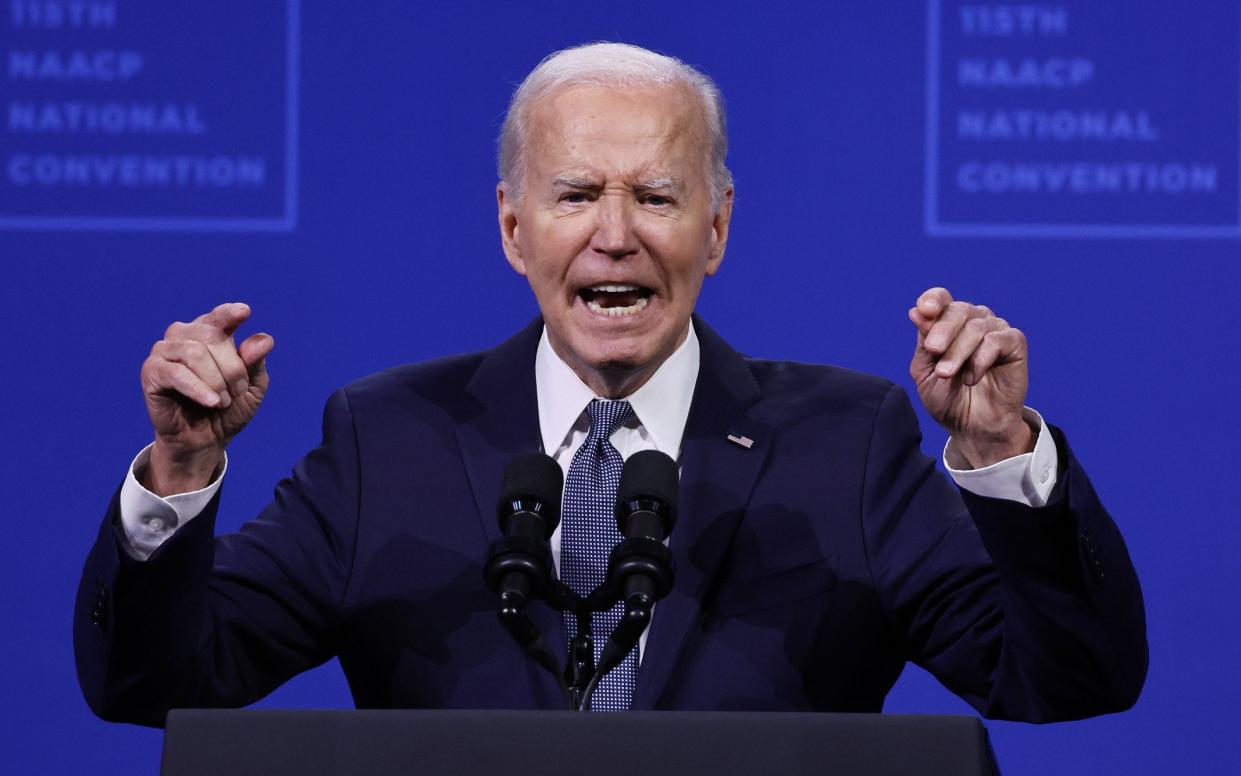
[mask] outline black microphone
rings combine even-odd
[[[618,528],[624,538],[613,550],[609,559],[608,582],[613,594],[626,605],[624,614],[603,648],[597,670],[581,707],[589,709],[589,698],[601,677],[620,663],[636,644],[649,622],[653,604],[670,593],[674,578],[672,555],[663,542],[670,534],[676,522],[680,476],[675,461],[663,452],[647,450],[635,453],[626,460],[618,490],[616,513]]]
[[[632,455],[625,463],[617,495],[616,516],[618,529],[624,538],[613,551],[610,561],[609,578],[614,590],[622,602],[648,606],[667,595],[672,585],[671,555],[663,543],[675,526],[679,491],[679,477],[676,463],[670,456],[656,450],[644,450]]]
[[[487,588],[500,594],[501,604],[500,616],[503,621],[507,610],[512,616],[523,610],[528,602],[544,596],[551,582],[552,558],[548,541],[559,523],[563,474],[560,466],[551,457],[539,452],[521,455],[510,462],[504,473],[497,510],[497,518],[505,538],[495,543],[484,571]]]
[[[505,536],[493,545],[483,573],[487,587],[499,595],[498,619],[526,654],[561,682],[555,656],[525,608],[532,601],[545,596],[552,583],[553,562],[548,540],[559,523],[563,474],[559,465],[550,457],[542,453],[529,453],[512,460],[504,473],[497,511],[500,527]],[[569,694],[561,683],[567,699]]]

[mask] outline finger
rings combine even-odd
[[[231,335],[241,323],[250,317],[251,309],[247,304],[238,302],[221,304],[208,313],[195,319],[195,323],[202,323],[218,329],[227,335]]]
[[[152,355],[165,361],[183,364],[201,381],[220,396],[220,405],[227,407],[231,402],[227,383],[207,345],[198,341],[160,341],[152,348]]]
[[[966,321],[943,355],[939,359],[935,367],[936,375],[942,378],[949,378],[956,374],[965,363],[972,357],[987,333],[992,330],[997,318],[975,317]]]
[[[249,378],[246,366],[237,353],[232,336],[216,326],[197,320],[191,323],[176,322],[170,325],[165,333],[165,340],[173,342],[195,342],[205,344],[223,376],[232,395],[236,397],[248,389]]]
[[[1004,328],[989,332],[983,339],[973,356],[966,382],[971,385],[979,383],[990,369],[997,364],[1007,363],[1025,357],[1026,342],[1024,333],[1017,329]]]
[[[230,340],[232,335],[218,327],[204,322],[200,318],[192,322],[175,322],[169,325],[164,334],[164,340],[187,340],[200,341],[208,344]]]
[[[953,298],[946,288],[935,287],[925,290],[918,298],[915,307],[923,316],[932,320],[936,318],[953,303]]]
[[[229,392],[235,397],[245,392],[249,386],[249,377],[247,368],[233,342],[232,337],[228,337],[225,341],[207,345],[208,351],[227,384]]]
[[[274,348],[274,338],[265,333],[257,333],[243,341],[238,348],[238,352],[247,370],[250,380],[254,382],[266,377],[266,369],[265,362],[266,358]]]
[[[163,360],[152,368],[152,378],[158,393],[174,392],[197,404],[209,408],[219,407],[222,402],[220,394],[213,390],[183,363]]]
[[[953,302],[939,317],[926,334],[924,345],[927,350],[936,355],[943,355],[955,339],[967,321],[973,318],[982,317],[991,312],[985,307],[977,306],[962,302]]]
[[[917,327],[919,334],[919,342],[921,342],[923,337],[930,328],[936,319],[925,315],[916,306],[910,308],[907,312],[908,319]]]

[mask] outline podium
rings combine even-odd
[[[469,776],[476,774],[513,776],[579,773],[602,776],[691,776],[695,774],[781,776],[824,774],[883,776],[995,776],[997,772],[983,724],[969,716],[724,712],[583,713],[552,711],[459,711],[375,710],[289,711],[173,710],[167,718],[161,773],[165,776],[315,776],[407,774]]]

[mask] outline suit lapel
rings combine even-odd
[[[541,445],[534,367],[535,355],[543,324],[541,319],[537,319],[522,331],[485,355],[466,390],[479,402],[479,413],[457,426],[457,437],[474,497],[481,526],[489,544],[502,538],[496,514],[502,477],[509,462],[517,455],[539,450]],[[565,658],[565,639],[560,615],[541,602],[530,607],[529,612],[562,665]],[[555,708],[559,708],[561,694],[553,679],[532,664],[549,704]],[[497,639],[503,632],[497,623]]]
[[[656,607],[638,676],[633,705],[634,710],[650,710],[656,705],[690,633],[702,611],[703,600],[714,587],[723,560],[773,442],[774,433],[768,425],[746,414],[760,395],[758,384],[741,356],[695,316],[694,323],[701,345],[701,364],[682,445],[679,518],[669,543],[676,561],[674,589]],[[749,448],[728,440],[729,435],[748,438],[754,442]]]

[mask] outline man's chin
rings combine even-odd
[[[641,371],[644,365],[636,359],[632,359],[617,358],[603,361],[595,365],[595,370],[602,374],[621,377]]]
[[[635,342],[633,347],[625,347],[623,343],[610,342],[605,344],[596,342],[597,347],[588,346],[581,351],[584,356],[581,360],[590,369],[599,373],[618,376],[642,371],[652,358],[652,354],[646,349],[639,347]]]
[[[661,311],[651,310],[656,315],[640,316],[640,320],[631,322],[591,320],[593,316],[577,317],[582,310],[576,310],[574,315],[562,320],[564,336],[557,336],[557,332],[549,330],[553,346],[588,385],[594,383],[584,375],[592,373],[610,384],[614,389],[622,385],[642,384],[675,347],[675,339]]]
[[[651,359],[655,358],[663,333],[655,321],[648,321],[636,326],[614,325],[575,327],[574,336],[568,342],[582,363],[601,373],[622,373],[642,370]]]

